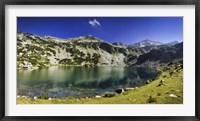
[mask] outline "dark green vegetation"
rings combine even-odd
[[[168,63],[157,68],[157,69],[160,73],[159,77],[156,79],[151,81],[150,83],[135,89],[129,90],[121,94],[115,94],[109,93],[104,95],[92,97],[93,98],[78,98],[70,97],[63,99],[52,98],[47,98],[45,94],[42,95],[43,98],[37,98],[37,99],[26,97],[18,97],[17,99],[17,103],[20,104],[183,104],[183,69],[182,60],[171,63]]]

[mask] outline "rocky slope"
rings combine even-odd
[[[17,32],[17,68],[42,68],[51,65],[56,65],[61,64],[59,65],[88,66],[123,66],[132,65],[146,63],[148,59],[153,62],[157,62],[159,60],[160,63],[170,62],[173,59],[182,58],[182,46],[178,44],[173,46],[163,45],[164,46],[152,45],[140,47],[134,46],[127,46],[120,42],[117,42],[112,44],[92,36],[91,35],[78,37],[76,38],[64,39],[48,36],[41,37],[33,34],[27,33]],[[161,58],[156,58],[158,56]]]
[[[134,64],[137,65],[146,65],[162,63],[166,63],[171,61],[174,60],[182,59],[183,57],[183,42],[180,43],[173,46],[165,46],[158,49],[154,49],[149,52],[139,56],[136,63]]]
[[[113,66],[124,66],[126,65],[125,60],[126,55],[130,54],[129,53],[125,47],[118,47],[97,38],[90,36],[84,36],[82,37],[65,40],[49,36],[41,37],[32,34],[22,33],[18,32],[17,37],[17,64],[19,68],[21,67],[25,68],[40,67],[44,67],[48,65],[54,65],[61,64],[68,65],[91,66],[102,66],[106,65]]]
[[[158,46],[163,44],[164,43],[154,41],[147,39],[142,41],[129,45],[131,47],[141,47],[154,46]]]

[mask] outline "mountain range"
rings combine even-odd
[[[78,37],[76,38],[63,39],[51,36],[47,36],[41,37],[40,36],[28,33],[18,32],[17,35],[17,64],[18,68],[42,68],[51,65],[88,66],[129,66],[148,65],[153,63],[160,64],[169,62],[174,60],[183,58],[183,42],[179,43],[175,41],[168,43],[163,43],[150,40],[145,40],[130,45],[126,45],[121,42],[110,43],[108,42],[92,36],[91,35]]]
[[[172,46],[179,43],[178,41],[173,41],[168,43],[164,43],[150,40],[148,39],[144,39],[146,40],[143,40],[139,42],[129,45],[127,46],[132,47],[141,47],[154,46],[167,45]]]

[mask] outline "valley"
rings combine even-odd
[[[144,104],[148,103],[159,104],[183,104],[183,42],[175,42],[163,43],[150,40],[147,39],[130,45],[126,45],[121,42],[110,43],[90,35],[73,38],[63,39],[55,37],[49,36],[40,37],[40,36],[28,33],[18,32],[17,35],[17,58],[18,80],[18,90],[17,103],[20,104],[87,104]]]

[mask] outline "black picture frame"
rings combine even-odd
[[[196,121],[200,120],[200,104],[199,106],[200,98],[200,84],[199,82],[200,78],[200,74],[198,74],[200,67],[200,56],[198,55],[200,50],[199,48],[200,44],[200,37],[199,33],[200,27],[200,0],[1,0],[0,3],[0,119],[3,121],[28,121],[26,120],[35,121],[46,121],[44,120],[53,121],[62,121],[66,120],[81,121],[83,120],[88,121],[136,121],[134,120],[143,121]],[[105,117],[97,117],[91,116],[81,117],[67,116],[69,117],[63,116],[59,117],[55,116],[51,117],[44,116],[28,117],[22,116],[18,117],[14,116],[5,116],[5,73],[5,55],[6,57],[5,48],[5,6],[8,5],[195,5],[195,62],[195,89],[195,116],[163,116],[165,117],[159,116],[143,116],[139,117],[137,116],[133,116],[121,117],[123,116],[115,117],[111,116]]]

